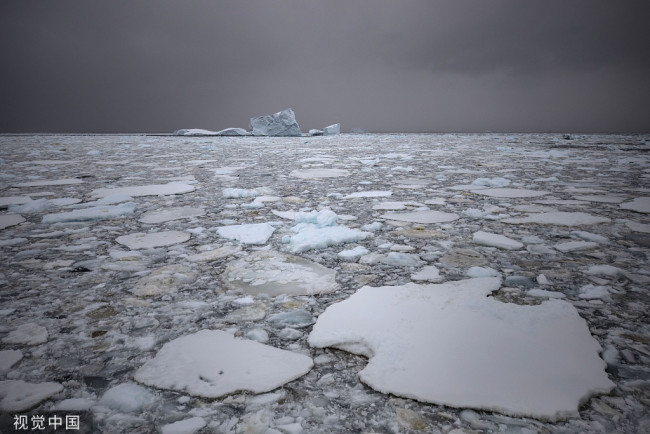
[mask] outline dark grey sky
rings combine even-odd
[[[393,0],[145,1],[43,1],[19,0],[0,2],[0,132],[170,132],[179,128],[205,128],[248,127],[249,118],[293,107],[303,131],[341,121],[344,132],[355,126],[378,132],[503,131],[650,132],[650,3],[646,0],[493,0],[397,1]]]

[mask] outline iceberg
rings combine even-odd
[[[296,120],[293,110],[289,108],[275,114],[251,118],[250,123],[250,129],[253,136],[301,136],[302,133]]]

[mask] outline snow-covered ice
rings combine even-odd
[[[101,198],[109,196],[121,194],[133,197],[167,195],[172,195],[186,193],[194,191],[195,187],[186,183],[180,182],[170,182],[166,184],[159,184],[132,186],[105,188],[94,189],[90,194],[94,197]]]
[[[328,178],[345,177],[350,175],[349,171],[344,169],[328,168],[318,168],[316,169],[301,169],[292,171],[290,175],[294,177],[306,179],[319,178]]]
[[[549,194],[550,192],[542,190],[538,190],[510,188],[490,188],[486,189],[475,190],[475,193],[488,196],[500,198],[526,198],[537,197]]]
[[[521,218],[512,218],[501,220],[506,223],[521,224],[533,223],[542,224],[572,226],[597,224],[610,222],[610,218],[597,216],[581,212],[546,212],[544,213],[537,213]]]
[[[63,387],[61,384],[53,382],[35,383],[26,382],[22,380],[5,380],[0,382],[0,410],[6,412],[11,412],[13,413],[28,410],[43,401],[62,391]]]
[[[124,413],[133,413],[138,412],[155,401],[155,396],[145,388],[135,383],[122,383],[107,390],[98,402],[98,405],[104,406]]]
[[[346,300],[330,306],[318,319],[309,337],[309,344],[317,348],[334,347],[369,357],[369,363],[360,373],[361,380],[377,391],[455,407],[491,410],[515,416],[529,416],[553,421],[578,415],[578,408],[583,400],[593,394],[609,392],[614,386],[607,376],[604,363],[598,356],[601,345],[590,335],[587,325],[571,304],[557,300],[548,300],[537,306],[512,306],[485,296],[500,288],[500,278],[478,278],[469,280],[426,286],[412,284],[374,288],[364,287]]]
[[[21,215],[15,214],[4,214],[0,215],[0,230],[8,227],[17,225],[21,223],[25,222],[25,220]]]
[[[147,362],[133,376],[138,382],[158,388],[174,390],[196,396],[215,398],[239,391],[248,391],[259,393],[270,391],[306,374],[314,366],[310,357],[261,344],[253,341],[236,339],[231,334],[216,330],[203,330],[196,333],[180,337],[165,344],[155,357]]]
[[[35,323],[32,322],[28,323],[22,324],[7,334],[2,340],[5,344],[13,344],[36,345],[47,342],[48,338],[48,333],[46,328]]]
[[[207,424],[204,418],[198,416],[182,420],[169,424],[163,425],[161,428],[161,434],[192,434],[204,428]]]
[[[641,213],[650,213],[650,197],[639,197],[629,202],[619,204],[621,208],[634,211]]]
[[[434,223],[441,223],[450,222],[458,219],[459,218],[458,214],[432,210],[426,210],[422,211],[417,211],[401,213],[384,213],[381,217],[385,219],[425,224]]]

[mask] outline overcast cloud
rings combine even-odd
[[[293,107],[303,131],[341,121],[344,132],[355,126],[378,132],[503,131],[650,132],[650,2],[642,1],[557,0],[425,1],[349,0],[303,1],[71,1],[39,2],[25,0],[0,2],[0,48],[3,60],[0,70],[0,132],[170,132],[179,128],[206,128],[247,127],[249,118]]]

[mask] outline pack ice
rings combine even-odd
[[[587,325],[571,304],[554,298],[536,306],[525,306],[499,302],[489,295],[500,287],[500,279],[487,277],[439,284],[419,285],[411,283],[401,286],[363,287],[348,299],[330,306],[319,317],[308,339],[310,345],[317,348],[333,347],[368,357],[369,363],[359,374],[362,381],[377,391],[448,406],[490,410],[513,416],[526,416],[553,421],[577,415],[580,403],[593,394],[609,392],[614,386],[605,372],[605,364],[599,357],[600,346],[590,334]]]

